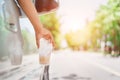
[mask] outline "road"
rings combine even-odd
[[[53,71],[52,75],[54,73],[56,74],[51,76],[56,76],[60,78],[57,80],[66,80],[68,79],[66,78],[71,78],[67,80],[71,80],[120,80],[120,70],[119,66],[120,64],[120,60],[118,57],[117,59],[106,56],[106,57],[100,54],[98,54],[91,52],[75,52],[67,51],[65,52],[64,50],[64,54],[61,50],[61,52],[58,52],[57,56],[52,58],[51,67],[51,72]],[[73,78],[70,77],[73,76]]]
[[[54,54],[52,52],[51,58],[50,65],[51,63],[50,70],[50,80],[120,80],[120,67],[119,69],[120,62],[120,58],[113,58],[109,56],[103,56],[102,54],[91,52],[87,52],[66,50],[62,50],[60,51],[55,51]],[[35,55],[24,56],[23,63],[22,65],[18,66],[12,66],[9,64],[4,63],[0,63],[0,80],[39,80],[39,79],[41,68],[38,61],[38,55],[39,54]]]

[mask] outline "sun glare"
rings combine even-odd
[[[79,29],[83,29],[84,28],[86,24],[86,20],[90,20],[94,19],[95,13],[95,12],[100,4],[102,4],[106,3],[106,0],[60,0],[60,7],[58,11],[57,11],[58,13],[61,17],[62,18],[61,21],[62,22],[61,25],[62,29],[61,27],[62,33],[64,33],[68,32],[72,30],[73,31],[75,31]]]

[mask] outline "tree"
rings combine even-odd
[[[120,0],[109,0],[107,4],[105,5],[101,5],[97,12],[96,13],[96,17],[94,21],[92,22],[94,22],[93,25],[97,27],[99,27],[99,31],[101,32],[101,36],[109,36],[107,37],[106,37],[105,41],[111,41],[113,45],[113,49],[116,51],[119,51],[120,54]]]

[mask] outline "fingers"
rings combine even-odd
[[[37,37],[36,40],[37,48],[41,47],[39,46],[40,44],[39,43],[39,39]]]
[[[53,37],[51,37],[51,41],[50,41],[53,45],[54,48],[55,46],[55,42]]]
[[[46,39],[49,40],[50,44],[51,42],[54,47],[55,45],[55,43],[53,38],[51,34],[50,33],[46,35],[44,35],[45,40]]]
[[[36,33],[36,44],[39,49],[40,45],[40,39],[42,38],[46,38],[44,39],[49,40],[50,44],[51,42],[54,48],[55,44],[52,34],[48,31],[49,30],[43,29],[44,30],[40,33]]]
[[[51,40],[51,36],[49,34],[45,34],[43,37],[47,40]]]

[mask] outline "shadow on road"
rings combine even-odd
[[[89,77],[78,76],[77,74],[71,73],[71,74],[65,76],[59,77],[55,77],[51,79],[53,80],[93,80]]]

